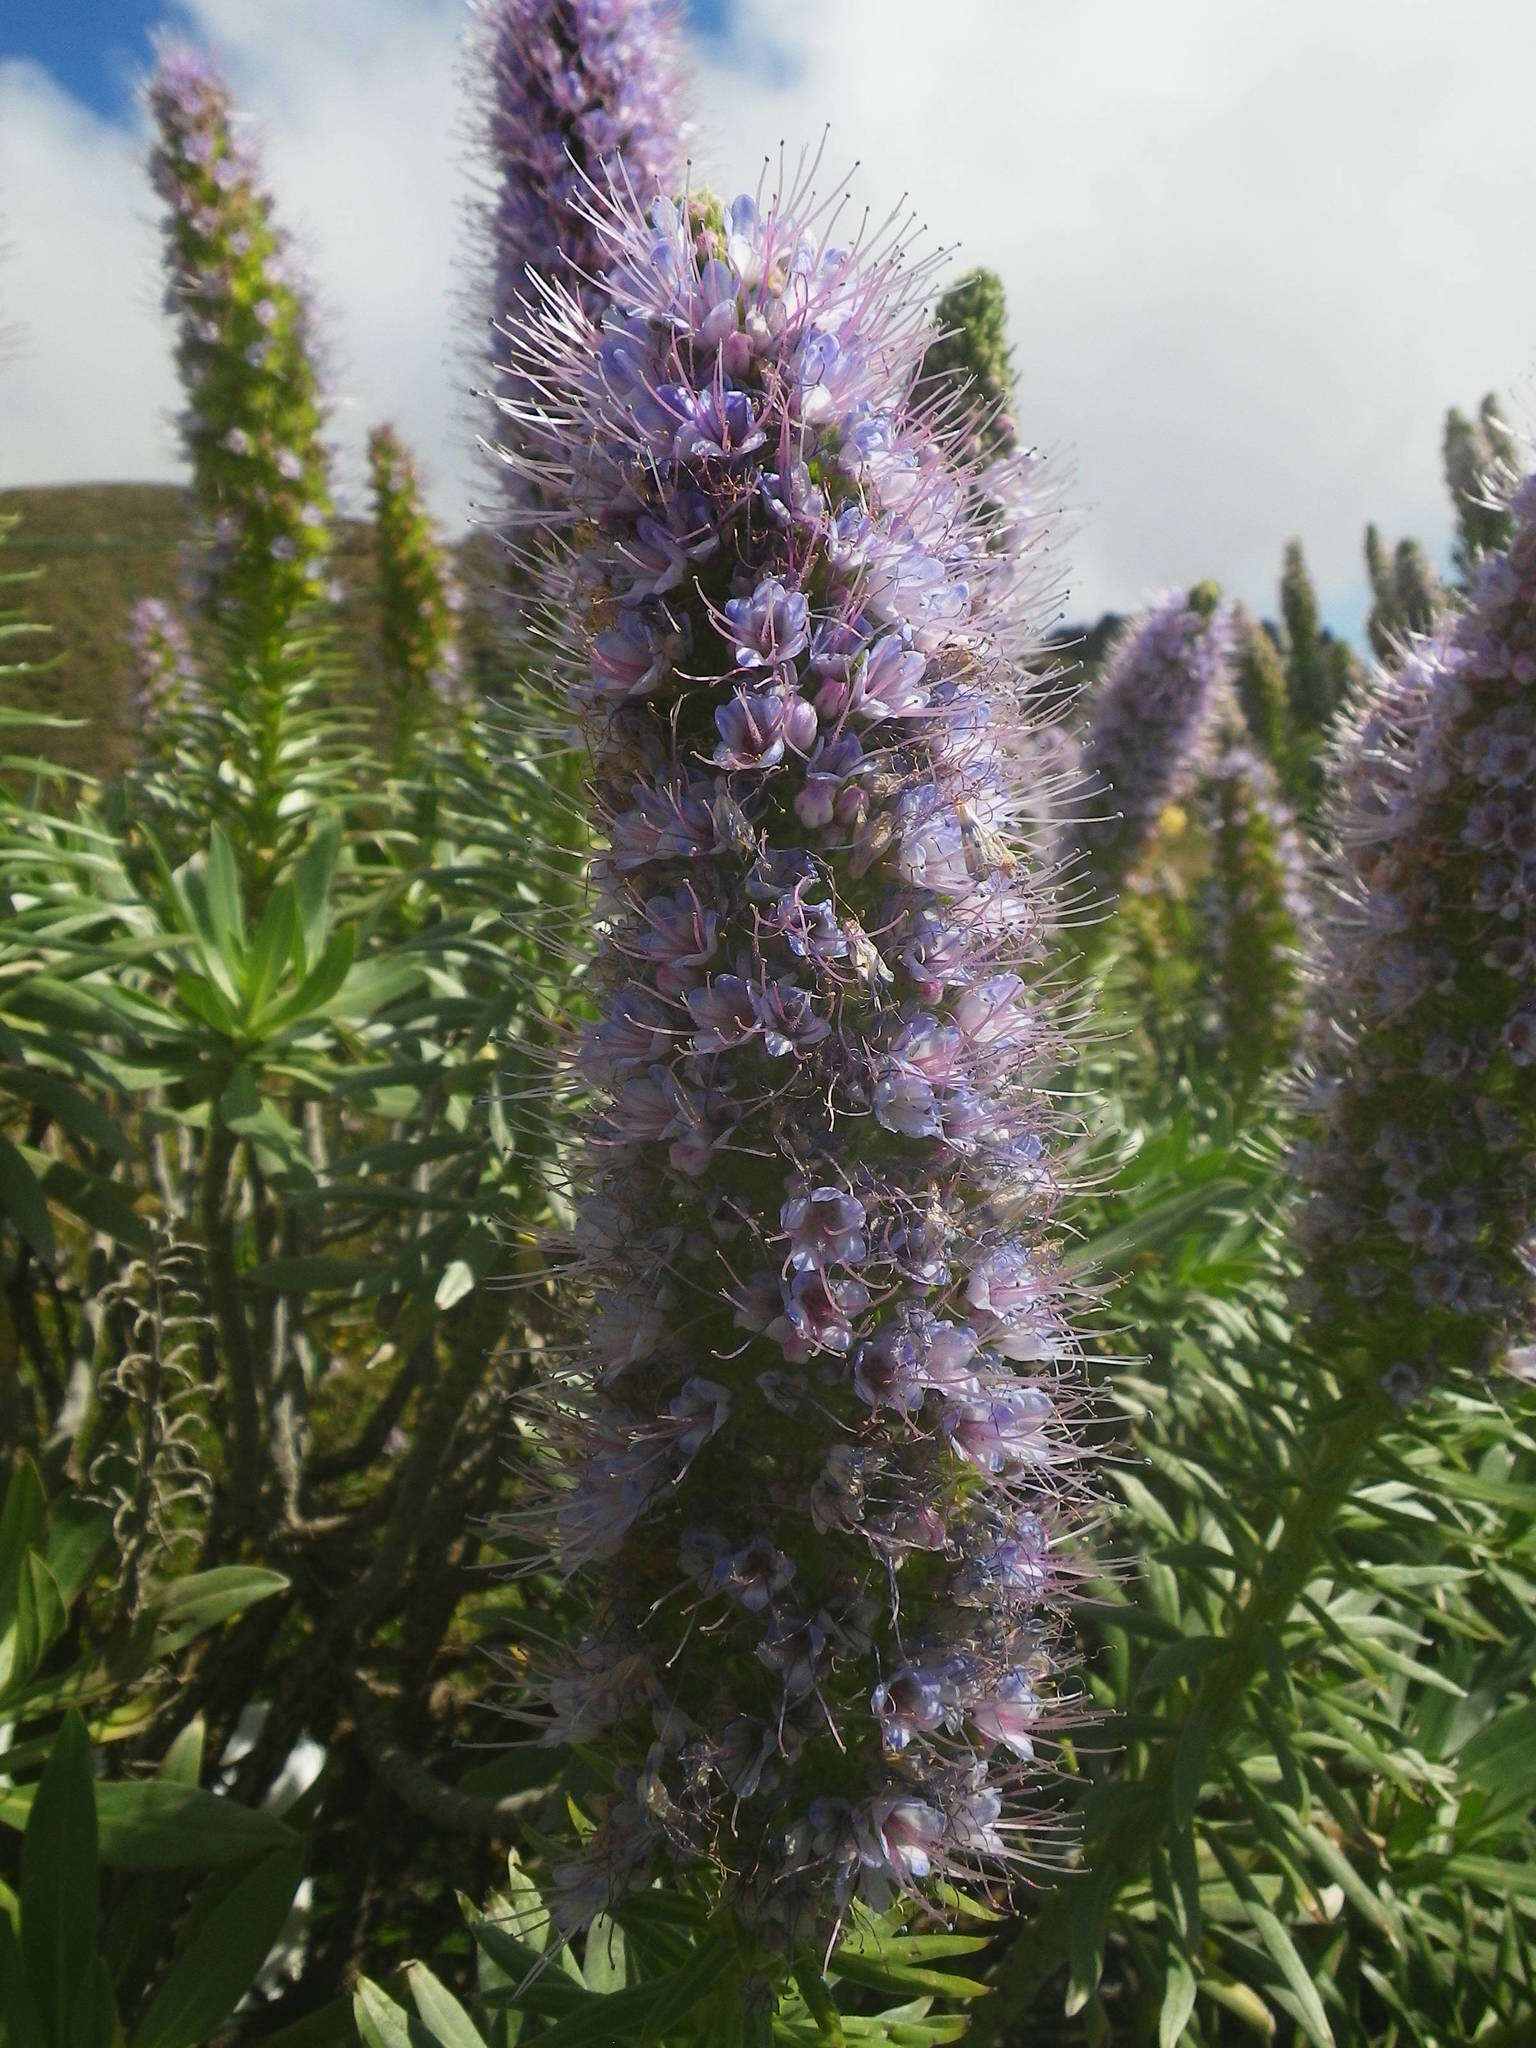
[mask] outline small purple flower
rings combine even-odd
[[[855,1196],[836,1186],[805,1187],[793,1193],[781,1208],[780,1223],[790,1237],[789,1264],[797,1270],[822,1269],[831,1264],[858,1265],[867,1257],[866,1210]]]
[[[940,1419],[944,1437],[959,1457],[986,1473],[997,1474],[1018,1466],[1050,1463],[1055,1455],[1049,1430],[1055,1414],[1050,1399],[1043,1389],[1018,1386],[990,1394],[986,1392],[948,1403]]]
[[[876,1687],[871,1697],[871,1709],[880,1723],[883,1744],[888,1754],[899,1754],[919,1733],[929,1733],[938,1728],[944,1719],[943,1689],[937,1676],[913,1665],[904,1665]]]
[[[758,1032],[760,1024],[753,990],[740,976],[722,975],[686,992],[688,1010],[697,1028],[691,1043],[700,1052],[717,1052],[744,1043]]]
[[[815,711],[791,689],[775,688],[759,691],[740,689],[729,703],[715,712],[715,722],[720,738],[712,757],[717,764],[728,769],[761,771],[774,768],[784,760],[787,749],[803,756],[815,742],[817,723]]]
[[[803,593],[774,578],[767,578],[749,598],[728,600],[725,611],[735,641],[733,652],[738,667],[748,669],[784,667],[807,647],[809,636],[809,605]]]

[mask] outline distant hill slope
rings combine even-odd
[[[189,516],[186,494],[172,485],[107,484],[0,491],[0,513],[20,516],[4,550],[10,567],[40,571],[23,598],[30,615],[49,629],[50,640],[27,650],[34,659],[52,658],[46,671],[14,686],[16,700],[42,712],[87,721],[78,731],[40,734],[36,749],[70,767],[108,774],[122,764],[132,743],[128,711],[130,664],[125,628],[130,604],[141,595],[176,597]]]
[[[133,744],[128,616],[134,600],[147,595],[178,603],[185,587],[185,552],[192,524],[188,494],[174,485],[112,483],[0,490],[0,515],[20,516],[4,549],[10,567],[40,572],[23,597],[30,616],[49,629],[51,639],[27,650],[35,660],[53,659],[47,670],[15,686],[14,700],[45,713],[85,721],[76,731],[40,733],[34,749],[68,767],[108,776],[125,763]],[[343,643],[364,680],[375,641],[376,581],[369,524],[345,520],[338,525],[334,569],[342,589],[341,624]],[[461,574],[482,586],[492,551],[483,535],[457,549]]]
[[[51,646],[41,640],[29,653],[53,663],[44,672],[14,686],[14,699],[41,712],[84,721],[72,732],[40,732],[31,750],[70,768],[108,777],[127,762],[134,742],[127,620],[133,601],[148,595],[176,603],[183,593],[185,552],[191,529],[191,500],[173,485],[109,483],[0,490],[0,513],[20,516],[4,550],[9,566],[39,571],[24,600],[32,617],[50,630]],[[500,572],[497,543],[483,531],[459,541],[453,553],[470,601],[463,626],[467,675],[479,696],[493,701],[510,695],[492,590]],[[338,524],[334,568],[343,593],[340,615],[341,643],[357,674],[359,695],[369,694],[368,672],[376,642],[376,577],[369,523],[344,520]],[[1117,619],[1110,614],[1093,626],[1073,625],[1055,637],[1066,660],[1093,672]]]

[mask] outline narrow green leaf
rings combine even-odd
[[[1334,2036],[1310,1975],[1288,1932],[1276,1916],[1253,1895],[1244,1900],[1244,1907],[1248,1917],[1295,1998],[1298,2021],[1316,2048],[1335,2048]]]
[[[1171,1793],[1171,1808],[1174,1825],[1182,1830],[1189,1827],[1200,1798],[1210,1751],[1211,1731],[1208,1716],[1198,1707],[1190,1712],[1180,1732],[1174,1763]]]
[[[82,1718],[72,1709],[65,1717],[39,1784],[28,1789],[30,1809],[22,1842],[20,1863],[21,1955],[47,2040],[62,2048],[69,2042],[71,2015],[95,1955],[99,1886],[97,1835],[89,1738]]]
[[[486,2048],[482,2037],[462,2005],[422,1963],[415,1962],[407,1966],[407,1982],[410,1995],[418,2016],[437,2048]]]
[[[206,869],[206,884],[208,905],[219,950],[233,968],[244,950],[245,928],[238,870],[230,843],[222,828],[216,823],[211,827]]]
[[[326,818],[312,834],[294,868],[293,881],[296,903],[303,932],[306,959],[312,961],[319,956],[325,935],[328,893],[340,843],[340,824],[336,818]]]
[[[1158,2027],[1158,2048],[1177,2048],[1183,2038],[1196,2001],[1196,1978],[1187,1958],[1176,1949],[1167,1954]]]
[[[0,1513],[0,1627],[9,1619],[24,1555],[30,1549],[44,1548],[46,1540],[47,1503],[36,1468],[30,1458],[21,1457],[14,1468]]]
[[[289,1582],[282,1574],[258,1566],[222,1566],[156,1586],[151,1603],[161,1634],[157,1638],[156,1655],[165,1655],[260,1602],[287,1591]]]
[[[289,883],[278,887],[273,893],[260,920],[245,966],[244,989],[247,1017],[254,1023],[280,983],[299,931],[299,912],[293,885]]]
[[[21,1603],[31,1607],[35,1647],[33,1657],[34,1669],[62,1634],[67,1624],[66,1607],[62,1592],[44,1557],[30,1550],[24,1561],[22,1583],[20,1589]]]
[[[0,1913],[0,2019],[3,2023],[0,2036],[5,2048],[48,2048],[43,2031],[43,2022],[27,1976],[17,1938],[9,1913]]]
[[[100,1955],[93,1955],[85,1978],[78,1990],[72,2015],[68,2048],[114,2048],[119,2038],[119,2024],[114,1997],[112,1979],[105,1962]]]
[[[95,1828],[101,1862],[113,1867],[139,1870],[222,1867],[295,1845],[294,1833],[271,1814],[197,1788],[160,1780],[99,1782],[95,1786]],[[0,1789],[0,1825],[26,1829],[38,1788],[29,1785]]]
[[[158,1773],[161,1780],[183,1785],[196,1786],[200,1780],[206,1735],[206,1724],[200,1712],[177,1735],[167,1751]]]
[[[55,1258],[55,1240],[46,1202],[37,1176],[20,1151],[8,1138],[0,1134],[0,1208],[39,1258],[49,1264]]]
[[[13,1093],[46,1109],[64,1128],[126,1162],[133,1158],[133,1147],[123,1128],[99,1103],[82,1094],[62,1078],[31,1067],[21,1067],[5,1075],[6,1087]]]
[[[217,1906],[198,1919],[184,1949],[175,1957],[133,2035],[132,2048],[195,2048],[226,2021],[251,1986],[284,1925],[303,1874],[303,1853],[296,1844],[262,1859],[225,1891]]]
[[[622,1930],[608,1914],[599,1914],[591,1923],[587,1931],[583,1960],[583,1975],[588,1988],[596,1994],[607,1995],[624,1987],[627,1980],[625,1940]]]
[[[801,1958],[796,1963],[794,1973],[795,1982],[820,2035],[838,2048],[845,2048],[846,2036],[837,2008],[818,1963],[813,1958]]]
[[[371,1980],[364,1976],[359,1982],[353,2000],[353,2012],[358,2033],[368,2048],[414,2048],[407,2012]]]
[[[49,1510],[46,1541],[33,1547],[41,1548],[66,1606],[71,1606],[88,1582],[93,1569],[112,1538],[111,1513],[103,1507],[66,1493]]]

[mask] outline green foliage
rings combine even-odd
[[[1285,634],[1287,691],[1292,722],[1299,731],[1312,734],[1324,728],[1335,707],[1330,691],[1330,681],[1324,656],[1320,608],[1300,541],[1292,539],[1285,546],[1280,587],[1280,601]]]
[[[1201,953],[1210,971],[1217,1025],[1216,1071],[1242,1113],[1252,1105],[1264,1083],[1289,1065],[1299,1045],[1304,1005],[1301,953],[1307,908],[1303,892],[1305,857],[1291,817],[1278,796],[1274,776],[1264,759],[1233,745],[1216,761],[1201,796],[1212,851]]]
[[[1274,637],[1257,621],[1244,612],[1240,618],[1233,677],[1240,706],[1254,744],[1281,774],[1286,774],[1292,754],[1286,669]]]
[[[411,1961],[402,1972],[406,2007],[384,1987],[364,1976],[352,2002],[362,2048],[512,2048],[601,2048],[624,2040],[664,2048],[716,2048],[716,2044],[880,2043],[887,2048],[923,2048],[964,2038],[965,2012],[939,2010],[986,1995],[965,1961],[988,1947],[991,1913],[977,1907],[958,1912],[968,1931],[916,1931],[900,1911],[881,1916],[856,1908],[843,1938],[826,1959],[803,1955],[792,1967],[737,1922],[710,1922],[698,1903],[655,1890],[628,1894],[587,1927],[578,1947],[558,1934],[533,1879],[513,1854],[506,1885],[480,1909],[460,1898],[475,1957],[474,1987],[468,2008],[423,1964]]]
[[[1517,450],[1512,436],[1499,415],[1497,397],[1491,393],[1485,396],[1475,418],[1469,418],[1454,407],[1447,412],[1442,439],[1443,471],[1458,525],[1453,559],[1464,586],[1484,554],[1505,545],[1510,536],[1511,522],[1500,495],[1515,472]]]
[[[395,719],[394,753],[397,770],[411,762],[418,733],[452,702],[457,690],[458,664],[455,623],[459,595],[448,570],[446,555],[426,511],[414,463],[393,427],[381,426],[370,435],[369,452],[380,603],[380,667]]]
[[[1380,660],[1390,661],[1410,636],[1429,633],[1445,604],[1445,594],[1419,542],[1407,537],[1398,543],[1389,558],[1378,529],[1372,524],[1365,531],[1365,559],[1374,600],[1366,627],[1372,648]]]
[[[1030,1868],[1017,1927],[958,1897],[942,1925],[854,1911],[830,1956],[787,1956],[683,1894],[639,1891],[568,1943],[547,1912],[555,1856],[539,1823],[562,1800],[584,1828],[603,1793],[581,1751],[503,1741],[493,1664],[564,1628],[561,1587],[534,1572],[508,1585],[486,1533],[521,1445],[506,1404],[534,1357],[565,1341],[537,1242],[564,1202],[555,1083],[583,963],[576,775],[488,601],[466,621],[464,682],[505,714],[421,717],[450,640],[451,567],[430,530],[405,450],[378,448],[374,532],[309,520],[287,566],[269,544],[305,501],[327,514],[319,400],[300,298],[282,278],[259,364],[245,326],[271,281],[278,231],[252,182],[200,198],[237,288],[215,352],[182,356],[200,418],[193,497],[131,489],[22,495],[37,521],[0,586],[0,790],[0,1643],[0,2038],[24,2048],[189,2048],[219,2038],[480,2048],[588,2043],[1297,2042],[1424,2048],[1536,2038],[1536,1396],[1513,1380],[1401,1412],[1296,1322],[1280,1084],[1295,1025],[1297,901],[1276,817],[1228,776],[1166,811],[1093,958],[1100,1033],[1067,1084],[1093,1108],[1117,1185],[1076,1204],[1082,1273],[1119,1283],[1100,1367],[1115,1521],[1085,1565],[1085,1676],[1103,1723],[1057,1757],[1082,1833],[1064,1871]],[[1318,739],[1354,685],[1353,655],[1325,631],[1299,542],[1281,579],[1282,631],[1246,623],[1237,682],[1251,734],[1297,800],[1316,796]],[[120,627],[130,594],[180,589],[183,546],[233,510],[239,546],[207,552],[194,624],[210,693],[141,748],[127,713]],[[1001,288],[979,271],[945,300],[928,370],[974,378],[1007,422],[1012,387]],[[1446,426],[1462,576],[1504,532],[1475,483],[1514,452],[1489,402]],[[1389,555],[1371,530],[1375,645],[1428,623],[1443,597],[1411,541]],[[251,453],[298,455],[293,498],[252,518]],[[453,557],[487,591],[501,572],[484,540]],[[326,611],[318,572],[331,542],[351,596]],[[211,259],[172,224],[178,266]]]
[[[147,1687],[192,1643],[287,1589],[277,1574],[241,1567],[189,1575],[143,1587],[130,1623],[108,1625],[116,1603],[112,1516],[76,1491],[49,1502],[33,1462],[15,1464],[0,1512],[0,1736],[4,1736],[7,1780],[0,1799],[0,2013],[17,2048],[108,2048],[125,2037],[129,2048],[196,2048],[249,1991],[285,1921],[303,1873],[303,1843],[280,1819],[221,1798],[185,1779],[186,1742],[159,1779],[116,1779],[103,1775],[107,1750],[131,1747],[150,1707]],[[160,1915],[182,1928],[170,1958],[130,1935],[151,1896]]]
[[[1064,1759],[1083,1820],[1079,1869],[1029,1905],[993,1969],[997,1994],[972,2029],[976,2040],[1236,2043],[1258,2037],[1350,2045],[1525,2039],[1536,2022],[1536,1978],[1530,1973],[1532,1806],[1525,1785],[1536,1660],[1532,1573],[1536,1502],[1532,1396],[1513,1382],[1406,1411],[1349,1383],[1293,1322],[1294,1266],[1275,1227],[1287,1201],[1283,1154],[1266,1118],[1238,1132],[1216,1060],[1189,1037],[1173,1065],[1155,1065],[1142,1008],[1137,1032],[1095,1055],[1078,1084],[1112,1107],[1105,1136],[1127,1162],[1116,1197],[1082,1219],[1091,1256],[1122,1280],[1117,1309],[1150,1354],[1140,1366],[1106,1368],[1105,1391],[1121,1418],[1111,1475],[1123,1512],[1084,1611],[1092,1689],[1106,1722]],[[1103,1008],[1112,1026],[1136,997],[1134,924],[1111,957]]]
[[[1014,378],[1011,349],[1008,342],[1006,304],[1002,281],[990,270],[976,269],[963,277],[940,297],[933,320],[940,337],[927,348],[923,363],[924,377],[945,377],[974,386],[973,394],[993,416],[990,439],[1011,442],[1013,431]]]
[[[117,1539],[121,1570],[71,1620],[81,1663],[68,1691],[37,1694],[38,1743],[68,1697],[113,1720],[99,1818],[111,1837],[155,1823],[140,1863],[229,1859],[206,1826],[205,1802],[243,1861],[276,1848],[262,1803],[309,1744],[321,1770],[305,1819],[315,1896],[300,2008],[341,1979],[372,1915],[385,1913],[397,1943],[443,1924],[449,1854],[491,1838],[524,1805],[456,1754],[495,1670],[465,1649],[527,1600],[480,1575],[485,1520],[502,1484],[504,1394],[551,1323],[548,1296],[528,1248],[555,1187],[548,1096],[552,989],[570,972],[577,906],[561,848],[572,843],[566,768],[529,699],[516,734],[451,729],[423,741],[416,775],[390,777],[356,725],[311,702],[311,677],[294,672],[264,777],[225,794],[255,693],[228,688],[225,712],[181,720],[167,747],[116,785],[75,779],[62,809],[11,800],[0,813],[0,1259],[4,1283],[0,1435]],[[203,1729],[201,1784],[158,1785],[190,1729]],[[178,1892],[140,1943],[153,1975],[184,1900]],[[50,1643],[57,1604],[40,1578],[20,1596]],[[203,660],[237,657],[228,635],[207,635]],[[236,1903],[214,1925],[259,1924]],[[24,1818],[24,1781],[0,1812]]]

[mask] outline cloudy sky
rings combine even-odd
[[[691,0],[689,35],[700,170],[719,187],[754,185],[763,154],[830,132],[828,170],[859,163],[856,191],[882,211],[905,191],[936,239],[1001,271],[1008,289],[1025,433],[1069,464],[1074,481],[1073,616],[1129,606],[1161,586],[1210,576],[1267,610],[1287,534],[1304,535],[1331,619],[1354,632],[1365,609],[1358,537],[1367,517],[1446,551],[1449,523],[1437,469],[1443,407],[1500,388],[1528,425],[1536,394],[1536,268],[1525,255],[1536,210],[1536,132],[1528,116],[1536,24],[1531,0]],[[21,350],[0,372],[0,484],[176,476],[173,375],[157,290],[155,225],[133,92],[158,24],[190,29],[216,49],[264,141],[272,184],[319,286],[344,477],[355,487],[367,425],[393,416],[424,455],[443,517],[462,524],[478,490],[466,390],[470,310],[463,303],[466,122],[457,79],[463,0],[5,0],[0,28],[0,325],[22,324]]]

